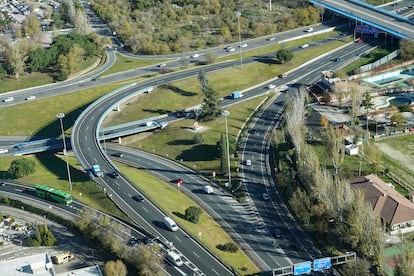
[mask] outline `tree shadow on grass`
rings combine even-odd
[[[273,58],[271,57],[263,56],[259,56],[254,58],[255,61],[258,62],[265,64],[271,65],[280,64],[280,63]]]
[[[200,144],[202,145],[197,145],[188,150],[183,151],[180,155],[177,156],[177,160],[181,160],[182,159],[186,161],[210,161],[215,159],[218,155],[216,146],[210,145]]]
[[[169,145],[190,145],[194,144],[193,140],[187,139],[177,139],[179,140],[175,140],[167,143]]]
[[[147,112],[161,115],[164,114],[168,114],[172,112],[171,110],[161,109],[143,109],[143,111]]]
[[[170,83],[164,85],[162,85],[162,88],[165,88],[170,90],[174,92],[183,96],[191,97],[192,96],[196,96],[197,94],[197,93],[184,90]]]
[[[174,215],[180,218],[185,220],[185,215],[179,212],[174,212],[176,211],[172,212]]]

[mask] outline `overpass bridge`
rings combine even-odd
[[[310,0],[310,2],[333,12],[356,22],[356,25],[368,25],[374,27],[372,32],[375,33],[376,28],[380,32],[384,32],[396,38],[403,38],[414,41],[414,21],[411,19],[399,14],[380,7],[371,5],[359,0]]]

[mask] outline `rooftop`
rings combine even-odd
[[[12,260],[0,261],[0,270],[2,276],[20,276],[24,275],[26,276],[30,275],[43,276],[56,276],[51,259],[48,253],[39,254],[17,258]]]

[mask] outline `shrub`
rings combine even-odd
[[[238,248],[236,244],[232,242],[231,242],[224,244],[220,244],[216,246],[219,250],[225,251],[233,253],[237,252]]]
[[[35,172],[35,161],[24,158],[20,158],[12,161],[8,170],[8,173],[12,175],[13,177],[17,178],[21,178]]]
[[[201,133],[196,133],[193,138],[193,143],[195,144],[199,144],[203,142],[204,141],[203,137]]]
[[[189,221],[195,223],[197,223],[199,220],[199,216],[200,216],[202,212],[201,208],[195,206],[191,206],[185,210],[185,213],[184,218]]]

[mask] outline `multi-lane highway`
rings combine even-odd
[[[386,10],[367,5],[364,1],[330,0],[310,0],[312,4],[323,6],[323,7],[348,18],[350,18],[356,22],[362,22],[387,32],[397,38],[406,38],[414,41],[414,22],[410,19],[395,13],[392,13]]]

